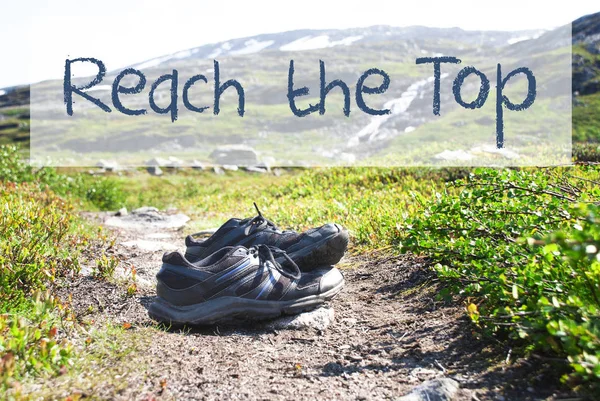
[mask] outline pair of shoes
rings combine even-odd
[[[207,325],[237,317],[259,319],[276,317],[282,314],[293,314],[316,308],[337,295],[344,287],[344,279],[339,270],[333,266],[343,257],[348,245],[348,231],[336,224],[329,224],[300,233],[279,230],[275,224],[263,217],[255,203],[258,215],[253,218],[229,220],[207,239],[199,240],[193,235],[186,237],[186,255],[177,252],[165,253],[162,266],[157,275],[157,298],[149,308],[151,318],[173,325]]]

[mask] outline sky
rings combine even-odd
[[[444,1],[421,0],[414,3],[397,0],[381,0],[377,2],[365,2],[361,0],[303,0],[297,1],[281,0],[221,1],[183,0],[105,0],[101,1],[79,0],[3,0],[0,4],[0,50],[0,88],[14,85],[38,82],[46,79],[62,77],[65,58],[94,57],[103,61],[109,71],[159,56],[194,47],[235,38],[300,29],[339,29],[377,25],[407,26],[420,25],[435,27],[457,27],[468,30],[502,30],[545,29],[560,26],[584,15],[600,11],[597,0],[586,0],[553,2],[551,7],[547,1],[533,0],[529,1],[517,0],[487,1],[460,0]]]

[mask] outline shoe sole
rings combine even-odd
[[[236,318],[260,320],[278,317],[282,315],[291,315],[314,309],[337,295],[342,289],[345,281],[341,281],[337,286],[324,293],[289,301],[269,301],[231,297],[223,297],[197,304],[185,306],[176,306],[171,304],[159,297],[150,306],[148,310],[149,316],[153,319],[176,327],[185,325],[198,326],[211,325],[221,321]]]
[[[318,242],[294,252],[287,253],[302,271],[311,271],[318,267],[327,266],[332,266],[338,263],[344,255],[347,249],[349,241],[349,232],[343,229],[337,233],[325,238]]]

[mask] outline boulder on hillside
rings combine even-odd
[[[246,145],[237,144],[239,145],[231,145],[219,146],[212,152],[210,156],[216,164],[223,165],[235,165],[250,166],[258,164],[258,156],[256,151],[252,148]]]
[[[163,173],[162,169],[158,166],[148,166],[147,169],[148,173],[154,176],[159,176],[163,175]]]

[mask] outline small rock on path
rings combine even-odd
[[[273,330],[290,329],[306,329],[311,328],[320,331],[325,331],[334,320],[334,310],[329,307],[321,307],[314,310],[291,316],[285,316],[274,320],[267,324],[268,328]]]
[[[455,380],[448,378],[439,378],[427,381],[416,387],[409,393],[396,400],[398,401],[450,401],[455,399],[459,389],[459,384]]]

